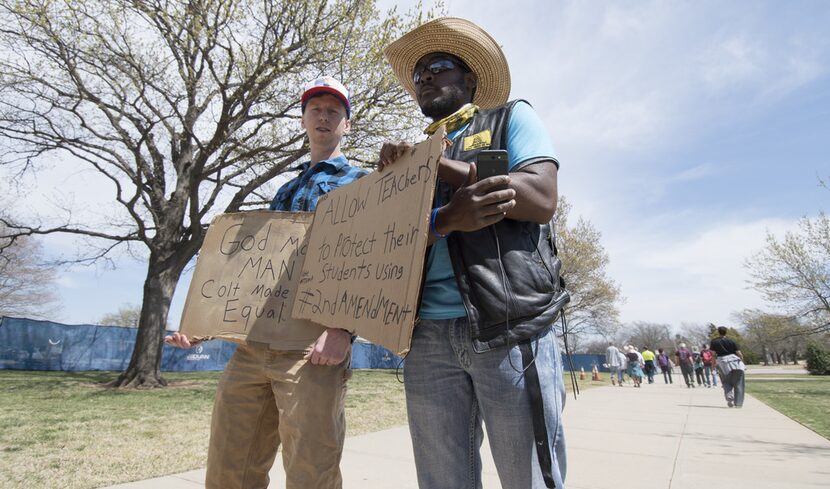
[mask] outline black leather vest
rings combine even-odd
[[[527,339],[551,325],[570,298],[559,276],[561,264],[556,255],[552,223],[543,225],[507,219],[475,232],[452,232],[446,239],[456,279],[472,330],[474,347],[477,352],[482,352],[508,344],[514,344]],[[464,132],[445,153],[449,159],[472,162],[482,149],[506,149],[509,115],[517,100],[498,108],[479,111]],[[437,193],[442,203],[448,203],[454,192],[450,186],[439,179]],[[486,137],[474,137],[490,130],[490,146],[480,144]],[[539,161],[531,158],[511,171]],[[464,138],[468,138],[470,150],[464,151]]]

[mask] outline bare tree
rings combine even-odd
[[[347,142],[347,153],[360,161],[369,161],[379,140],[398,137],[411,128],[418,115],[382,59],[382,47],[422,19],[420,13],[380,15],[372,0],[98,0],[94,1],[0,0],[0,162],[19,171],[33,170],[50,151],[77,160],[109,179],[118,208],[106,222],[75,222],[71,208],[61,223],[18,226],[6,222],[10,244],[34,234],[66,233],[99,239],[102,244],[82,258],[92,261],[108,257],[115,248],[136,243],[147,252],[147,269],[137,341],[128,369],[113,383],[118,386],[165,386],[159,371],[163,334],[171,299],[182,271],[200,249],[208,220],[218,213],[236,211],[247,205],[261,205],[272,196],[257,189],[307,156],[308,148],[299,124],[299,95],[306,80],[324,73],[340,77],[352,90],[354,131]]]
[[[577,344],[571,346],[571,353],[582,354],[605,354],[608,345],[608,341],[598,337],[594,337],[591,339],[577,337]]]
[[[655,351],[659,348],[663,348],[667,350],[673,350],[674,342],[672,338],[670,325],[664,324],[652,323],[639,321],[626,326],[625,331],[625,339],[623,343],[633,345],[642,350],[645,346]]]
[[[801,218],[796,231],[786,233],[781,241],[768,232],[765,248],[746,262],[746,266],[752,277],[751,285],[762,293],[769,302],[784,307],[787,314],[799,317],[810,326],[798,334],[810,334],[830,331],[830,219],[822,212],[815,218]]]
[[[622,299],[618,285],[607,276],[608,254],[600,243],[601,234],[587,221],[579,217],[575,225],[570,225],[568,218],[572,208],[564,197],[560,197],[555,218],[558,253],[562,263],[562,274],[571,297],[571,301],[566,308],[570,332],[576,335],[596,334],[606,337],[612,337],[618,325],[618,305]],[[572,342],[579,341],[573,337]]]
[[[703,344],[709,343],[711,338],[717,337],[716,328],[712,323],[704,324],[698,323],[682,322],[679,328],[679,332],[675,338],[676,343],[684,342],[692,350],[699,350]]]
[[[799,323],[798,319],[792,316],[768,313],[755,309],[747,309],[737,314],[737,319],[744,327],[744,336],[748,348],[754,351],[767,366],[771,362],[779,364],[786,363],[788,358],[793,364],[797,364],[799,353],[803,353],[808,339],[805,333],[809,328]]]
[[[0,238],[0,246],[8,245],[0,257],[0,317],[9,316],[36,318],[45,318],[55,313],[59,308],[59,304],[53,290],[54,268],[44,264],[41,244],[36,239],[28,237],[16,240],[13,244],[9,244],[9,238]],[[0,223],[0,235],[5,234],[4,226]]]
[[[141,311],[141,305],[125,304],[120,307],[117,312],[105,314],[97,323],[101,325],[111,326],[134,327],[132,328],[138,327],[140,321]]]

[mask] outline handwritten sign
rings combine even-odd
[[[308,232],[314,216],[310,213],[262,211],[223,214],[215,218],[209,228],[200,253],[185,303],[180,329],[183,334],[200,339],[220,338],[242,343],[264,344],[287,350],[299,350],[307,348],[325,328],[306,320],[294,319],[290,313],[307,250]]]
[[[442,152],[444,132],[440,131],[381,172],[376,172],[329,193],[318,201],[302,275],[291,314],[297,318],[308,319],[327,326],[347,329],[398,354],[403,354],[408,351],[419,299],[429,228],[429,218],[437,174],[438,159]]]

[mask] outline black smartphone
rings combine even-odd
[[[476,156],[477,177],[479,181],[489,177],[508,174],[508,154],[506,150],[483,150]]]

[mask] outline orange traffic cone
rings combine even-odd
[[[583,367],[580,367],[580,371],[579,380],[585,380],[585,372]]]
[[[592,371],[592,381],[600,381],[601,379],[599,374],[598,369],[596,365],[594,365]]]

